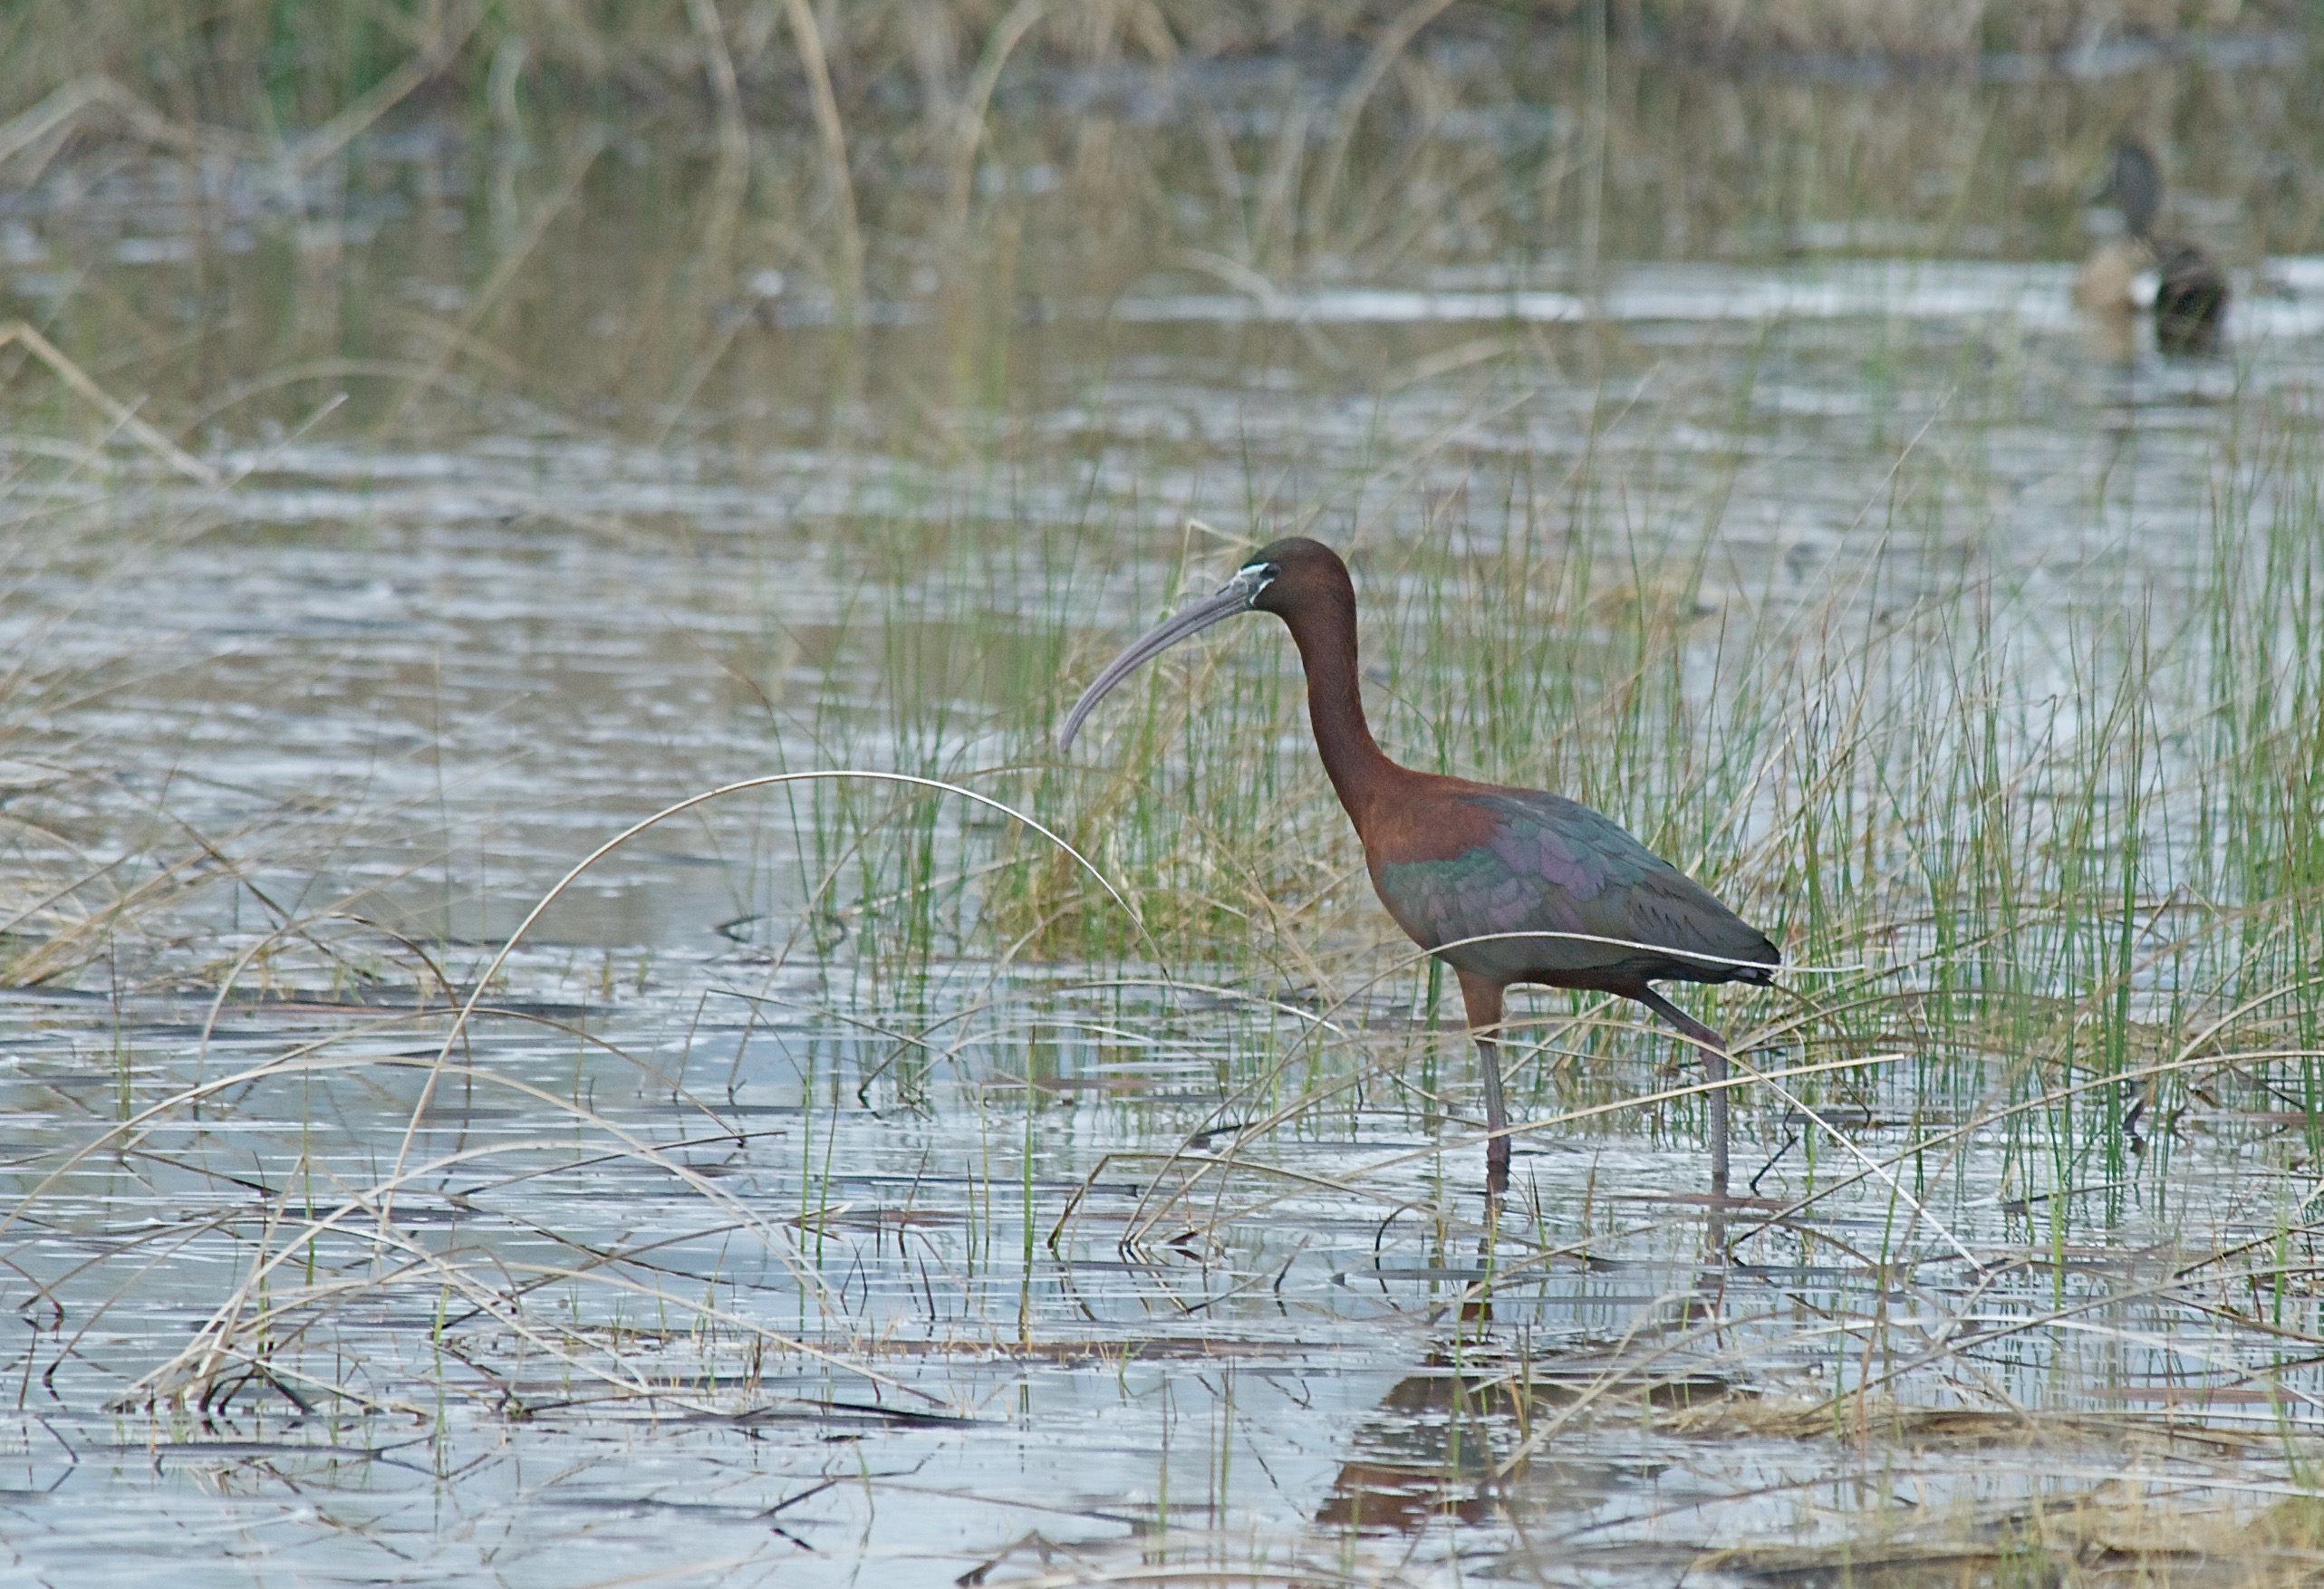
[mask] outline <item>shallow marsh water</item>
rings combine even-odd
[[[938,235],[873,255],[863,303],[819,288],[781,200],[746,213],[733,257],[691,267],[699,163],[585,129],[535,129],[528,149],[430,122],[377,139],[305,188],[128,157],[68,165],[9,198],[14,290],[109,390],[161,393],[190,461],[165,457],[22,362],[8,388],[9,900],[18,988],[2,996],[10,1300],[24,1320],[6,1441],[5,1547],[26,1579],[217,1582],[1812,1582],[2218,1573],[2251,1555],[2203,1534],[2305,1492],[2324,1395],[2310,1260],[2316,1037],[2314,797],[2315,382],[2324,361],[2324,261],[2247,257],[2229,361],[2123,363],[2072,314],[2057,234],[1943,253],[1868,179],[1837,217],[1686,211],[1668,256],[1638,259],[1655,207],[1614,184],[1595,257],[1392,237],[1278,284],[1263,274],[1269,123],[1221,121],[1252,206],[1174,239],[1059,215],[1035,111],[979,177],[966,281]],[[1470,1061],[1448,1002],[1374,910],[1301,734],[1289,649],[1256,621],[1112,705],[1068,767],[1045,731],[1107,648],[1258,538],[1295,529],[1357,551],[1374,706],[1393,754],[1597,801],[1781,932],[1806,996],[1707,1002],[1752,1042],[1731,1257],[1709,1257],[1692,1071],[1665,1037],[1596,1002],[1538,997],[1513,1197],[1484,1209]],[[944,779],[1017,806],[1072,840],[1140,912],[992,808],[863,779],[746,790],[670,820],[589,870],[497,968],[492,954],[563,872],[630,822],[728,782],[844,766]],[[1558,132],[1518,104],[1490,123],[1493,155]],[[1164,214],[1219,173],[1158,158]],[[1566,235],[1512,199],[1474,229]],[[1864,88],[1829,91],[1835,120],[1878,114]],[[1476,126],[1437,128],[1457,178]]]

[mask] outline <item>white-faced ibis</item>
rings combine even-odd
[[[1296,536],[1264,546],[1215,594],[1191,604],[1147,633],[1104,668],[1066,717],[1059,737],[1067,745],[1095,704],[1134,669],[1174,643],[1235,614],[1257,609],[1280,617],[1289,629],[1305,669],[1312,731],[1325,768],[1364,845],[1369,872],[1379,899],[1412,940],[1453,968],[1480,1056],[1488,1125],[1488,1190],[1506,1189],[1509,1146],[1495,1034],[1502,1023],[1505,988],[1519,982],[1615,994],[1646,1006],[1702,1049],[1709,1081],[1725,1083],[1728,1055],[1720,1034],[1689,1016],[1652,988],[1655,980],[1768,983],[1781,957],[1770,940],[1606,816],[1561,795],[1414,771],[1390,760],[1370,734],[1358,689],[1355,596],[1346,565],[1329,547]],[[1728,1186],[1727,1092],[1721,1083],[1709,1093],[1712,1194],[1723,1200]]]
[[[2223,270],[2203,249],[2190,241],[2156,236],[2154,229],[2163,197],[2163,181],[2156,161],[2145,145],[2126,139],[2116,145],[2103,198],[2121,210],[2127,236],[2127,242],[2100,249],[2086,265],[2077,283],[2076,298],[2084,307],[2126,319],[2136,305],[2131,284],[2138,271],[2151,267],[2157,276],[2152,311],[2158,351],[2172,357],[2208,357],[2217,352],[2229,298],[2229,285]]]

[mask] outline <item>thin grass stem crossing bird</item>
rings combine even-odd
[[[1479,1055],[1489,1132],[1488,1192],[1506,1190],[1510,1139],[1496,1035],[1503,1021],[1505,989],[1518,983],[1611,993],[1646,1006],[1702,1050],[1706,1068],[1712,1198],[1723,1202],[1729,1187],[1727,1050],[1721,1034],[1686,1015],[1651,987],[1656,980],[1769,983],[1781,958],[1773,942],[1608,818],[1561,795],[1415,771],[1393,762],[1373,740],[1360,699],[1355,590],[1342,558],[1316,540],[1293,536],[1262,547],[1215,594],[1189,605],[1132,644],[1100,672],[1064,719],[1059,740],[1067,746],[1096,703],[1142,664],[1177,642],[1241,612],[1270,612],[1285,621],[1303,660],[1312,731],[1324,767],[1364,846],[1369,873],[1382,903],[1412,940],[1453,968]]]

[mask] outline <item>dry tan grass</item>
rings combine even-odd
[[[1013,53],[1062,65],[1235,58],[1269,52],[1345,53],[1428,29],[1497,34],[1602,25],[1615,35],[1711,53],[1799,52],[1950,58],[1988,50],[2058,51],[2225,30],[2296,30],[2307,14],[2292,0],[1536,0],[1523,6],[1405,0],[885,0],[835,8],[739,0],[514,0],[497,7],[455,0],[409,9],[370,1],[287,8],[259,0],[136,0],[94,8],[64,0],[27,0],[0,25],[0,110],[14,115],[64,84],[102,82],[169,125],[228,124],[262,136],[371,116],[416,91],[506,108],[524,91],[629,92],[661,105],[689,101],[712,120],[741,93],[833,130],[843,110],[882,80],[914,83],[931,107],[959,104],[981,71]]]
[[[1989,1510],[1965,1507],[1835,1545],[1806,1547],[1749,1546],[1707,1553],[1695,1565],[1776,1584],[1829,1585],[1836,1589],[1977,1589],[2040,1584],[2062,1589],[2288,1589],[2324,1579],[2324,1513],[2311,1497],[2288,1496],[2260,1509],[2205,1492],[2190,1496],[2187,1488],[2125,1482],[2102,1484],[2042,1504]]]
[[[1670,37],[1702,49],[1754,52],[1784,51],[1909,56],[1957,56],[1994,50],[2052,52],[2137,40],[2167,41],[2190,34],[2235,28],[2280,28],[2297,25],[2300,14],[2291,6],[2245,4],[2243,0],[2037,0],[2028,5],[1998,5],[1990,0],[1678,0],[1649,9]]]

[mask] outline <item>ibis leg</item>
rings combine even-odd
[[[1729,1121],[1729,1057],[1721,1034],[1691,1017],[1650,987],[1642,987],[1632,997],[1668,1022],[1702,1051],[1706,1080],[1713,1084],[1708,1101],[1712,1192],[1713,1199],[1722,1201],[1727,1198],[1730,1180]]]
[[[1505,1132],[1508,1122],[1497,1042],[1488,1036],[1476,1039],[1480,1058],[1488,1129],[1494,1133],[1487,1144],[1488,1192],[1497,1195],[1508,1189],[1509,1172],[1510,1141]]]
[[[1503,1012],[1503,988],[1500,984],[1464,971],[1456,973],[1463,998],[1466,1015],[1479,1054],[1488,1130],[1492,1133],[1487,1146],[1487,1189],[1489,1196],[1497,1196],[1508,1189],[1510,1151],[1503,1083],[1497,1042],[1490,1034],[1500,1026]]]

